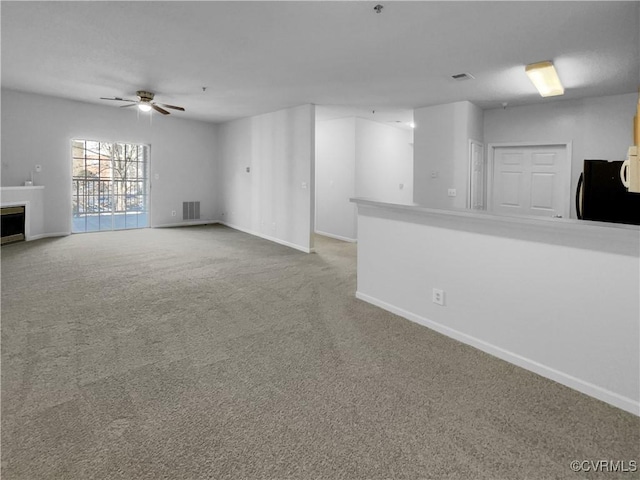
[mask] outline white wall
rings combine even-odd
[[[348,240],[355,240],[357,236],[356,207],[348,200],[353,197],[364,197],[392,203],[409,204],[413,202],[413,161],[412,132],[406,129],[356,117],[317,122],[316,195],[316,232]]]
[[[358,218],[358,297],[499,357],[632,412],[640,415],[640,363],[638,343],[640,336],[640,234],[639,230],[582,224],[577,221],[549,221],[546,225],[533,225],[469,213],[409,213],[386,208],[360,206]],[[445,307],[431,303],[432,288],[445,290]]]
[[[220,149],[223,202],[223,222],[232,227],[253,234],[305,251],[312,250],[313,215],[315,114],[313,105],[304,105],[275,112],[228,122],[220,126]]]
[[[502,109],[488,110],[484,112],[484,132],[485,144],[497,143],[524,142],[572,143],[571,206],[571,217],[576,218],[574,197],[579,176],[582,171],[584,159],[624,160],[629,146],[633,144],[632,127],[638,98],[636,93],[590,98],[576,100],[560,100],[547,103]]]
[[[316,122],[316,218],[315,229],[318,233],[350,241],[357,239],[356,224],[356,206],[348,200],[355,196],[355,189],[356,150],[355,141],[355,117],[325,121]]]
[[[200,201],[202,220],[218,220],[218,209],[216,139],[216,125],[208,123],[181,119],[179,113],[165,117],[154,115],[150,124],[148,115],[137,115],[135,110],[84,103],[46,96],[24,93],[2,89],[2,186],[22,185],[36,164],[42,165],[42,172],[34,174],[34,185],[44,185],[45,222],[44,234],[58,234],[69,233],[71,228],[71,140],[75,138],[105,141],[143,143],[151,145],[151,177],[158,173],[159,180],[153,180],[150,200],[151,226],[179,223],[183,201]],[[172,210],[178,211],[178,216],[171,217]]]
[[[462,209],[467,206],[469,151],[469,140],[483,141],[482,109],[467,101],[453,103],[421,108],[414,110],[414,122],[416,126],[414,132],[414,202],[431,208]],[[454,197],[448,197],[448,189],[455,189],[458,194]]]
[[[356,132],[355,136],[356,156],[355,195],[359,197],[372,198],[391,203],[409,204],[413,202],[413,149],[410,130],[404,129],[356,117]]]

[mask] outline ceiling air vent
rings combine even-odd
[[[472,75],[468,73],[462,73],[458,74],[452,75],[452,78],[457,81],[460,81],[473,79],[476,78]]]

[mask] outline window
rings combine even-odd
[[[72,200],[73,210],[72,233],[106,230],[148,227],[148,185],[149,146],[145,145],[121,143],[111,143],[77,139],[72,141]]]

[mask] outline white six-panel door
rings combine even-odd
[[[569,159],[566,145],[543,145],[539,146],[493,146],[492,174],[490,184],[490,210],[496,213],[553,217],[567,217],[569,205]]]

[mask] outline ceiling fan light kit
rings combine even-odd
[[[139,110],[145,112],[151,111],[152,109],[164,115],[168,115],[171,113],[164,108],[185,111],[183,107],[159,103],[153,101],[155,94],[144,90],[140,90],[136,92],[138,100],[125,99],[118,97],[109,98],[101,97],[104,100],[118,101],[131,102],[127,105],[122,105],[121,108],[131,107],[137,105]]]
[[[525,71],[528,76],[542,97],[546,97],[562,95],[564,94],[564,88],[551,61],[537,62],[539,63],[530,64],[525,67]]]

